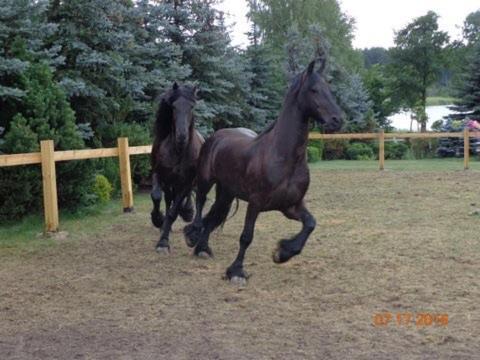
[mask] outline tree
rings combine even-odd
[[[57,68],[56,77],[66,92],[79,123],[91,124],[95,134],[95,138],[91,145],[111,145],[116,140],[111,137],[114,127],[119,123],[133,121],[145,123],[148,119],[142,103],[148,99],[144,91],[148,82],[144,68],[133,55],[137,52],[141,53],[143,42],[139,46],[132,31],[132,21],[138,20],[137,27],[141,24],[134,11],[135,9],[131,1],[107,0],[66,0],[62,1],[52,1],[49,8],[49,19],[58,25],[58,33],[50,40],[52,44],[60,47],[66,62]]]
[[[309,63],[315,55],[321,54],[329,59],[328,63],[327,76],[331,81],[333,90],[339,102],[347,115],[347,123],[352,122],[351,128],[359,129],[369,127],[366,123],[370,107],[367,93],[358,74],[362,66],[361,54],[353,49],[351,42],[353,35],[353,20],[342,13],[337,0],[324,0],[320,1],[308,0],[303,1],[283,0],[249,0],[250,17],[257,30],[256,43],[263,44],[268,51],[271,59],[269,66],[273,71],[273,75],[268,84],[273,84],[276,94],[276,99],[281,99],[289,80]]]
[[[463,31],[463,36],[464,40],[468,46],[476,44],[480,41],[480,9],[476,11],[469,14],[466,18],[464,22]]]
[[[380,47],[372,47],[374,48],[363,49],[362,52],[364,59],[364,63],[366,68],[368,69],[377,64],[382,65],[387,65],[390,61],[390,55],[387,49]]]
[[[468,62],[469,64],[467,71],[464,75],[462,85],[458,90],[457,96],[459,99],[454,109],[462,114],[459,116],[454,116],[463,118],[468,116],[469,117],[480,118],[480,43],[477,43],[473,53]]]
[[[400,108],[401,104],[395,101],[395,97],[393,93],[392,83],[392,79],[390,79],[386,73],[386,67],[380,64],[376,64],[367,69],[363,74],[363,82],[369,94],[369,97],[372,102],[372,110],[379,126],[385,129],[389,129],[390,123],[388,119],[389,116],[397,112]]]
[[[361,59],[358,53],[353,50],[351,43],[353,38],[354,20],[346,15],[342,12],[338,1],[334,0],[258,0],[256,8],[252,6],[252,1],[249,1],[250,7],[251,19],[258,26],[265,41],[270,44],[274,50],[281,55],[288,32],[292,25],[295,25],[301,36],[306,37],[310,32],[310,25],[316,24],[323,29],[324,36],[331,44],[331,55],[336,61],[347,68],[361,69]]]
[[[425,113],[427,94],[428,87],[434,83],[438,78],[443,61],[444,49],[449,40],[448,33],[438,30],[438,15],[431,11],[424,16],[417,18],[411,23],[396,33],[395,38],[395,46],[392,50],[390,69],[392,77],[396,78],[395,92],[406,108],[413,109],[417,107]],[[421,131],[425,132],[428,119],[424,117],[421,120]]]
[[[17,112],[8,122],[8,126],[2,143],[0,147],[0,152],[8,153],[39,152],[39,140],[54,139],[55,148],[59,150],[80,149],[84,147],[84,142],[75,125],[74,114],[68,103],[65,95],[61,88],[53,81],[53,76],[49,67],[43,63],[30,63],[16,85],[24,94],[17,107]],[[41,208],[41,177],[39,168],[26,167],[18,169],[0,169],[0,219],[15,219],[35,209]],[[61,207],[70,209],[74,209],[91,204],[96,200],[92,194],[93,177],[93,167],[86,162],[70,162],[57,165],[58,191],[58,199]]]

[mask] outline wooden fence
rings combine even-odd
[[[15,154],[9,155],[0,155],[0,167],[11,166],[35,164],[41,164],[43,184],[43,200],[44,206],[45,228],[45,232],[54,232],[58,230],[59,226],[59,216],[58,207],[55,163],[61,161],[89,159],[111,157],[119,157],[122,201],[124,213],[133,211],[133,197],[130,158],[131,155],[150,154],[152,145],[129,147],[128,138],[119,138],[117,144],[117,148],[86,149],[81,150],[54,151],[54,144],[52,140],[47,140],[41,141],[41,151],[36,153]]]
[[[59,224],[55,163],[61,161],[77,160],[110,157],[119,157],[123,212],[132,212],[134,203],[133,199],[132,182],[130,164],[130,156],[134,155],[147,154],[151,153],[151,145],[129,147],[127,138],[119,138],[115,148],[88,149],[82,150],[55,151],[53,140],[47,140],[41,141],[41,152],[6,155],[0,155],[0,167],[36,164],[41,164],[43,184],[43,196],[45,223],[45,232],[58,232]],[[469,168],[469,138],[479,135],[466,131],[455,133],[386,133],[382,131],[378,133],[327,134],[311,133],[310,139],[332,140],[337,139],[349,140],[354,139],[370,139],[379,141],[379,169],[383,171],[385,163],[385,153],[384,149],[385,139],[426,138],[442,138],[449,137],[464,138],[464,170]]]

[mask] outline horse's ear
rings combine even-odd
[[[323,74],[325,70],[326,66],[326,59],[324,58],[320,58],[319,60],[320,66],[318,70],[319,75],[320,74]]]
[[[179,87],[177,82],[175,81],[173,84],[172,88],[174,89],[172,90],[177,90],[178,88]]]
[[[316,61],[314,59],[308,66],[307,70],[307,74],[309,75],[312,74],[315,66]]]

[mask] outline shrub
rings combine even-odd
[[[385,142],[385,157],[386,159],[397,160],[404,159],[405,156],[408,150],[408,145],[404,142]]]
[[[98,174],[97,174],[95,178],[95,182],[93,190],[95,194],[101,203],[105,203],[109,201],[111,199],[111,195],[113,190],[112,186],[106,177],[102,175]]]
[[[325,145],[323,141],[319,139],[314,139],[316,140],[309,140],[308,145],[310,147],[314,147],[318,149],[319,151],[319,158],[322,159],[324,151],[324,147]]]
[[[348,145],[348,141],[344,140],[329,140],[324,143],[324,152],[323,152],[325,160],[331,160],[344,159],[345,157],[345,152]]]
[[[11,114],[0,114],[5,117],[6,128],[0,151],[8,154],[39,151],[39,140],[53,139],[56,150],[80,149],[84,147],[84,142],[76,128],[74,114],[68,102],[64,93],[53,80],[51,71],[47,65],[41,64],[30,64],[28,68],[18,79],[18,86],[26,95],[18,102],[15,115]],[[13,220],[42,208],[42,184],[40,168],[27,166],[13,169],[0,169],[0,220]],[[92,192],[93,180],[93,168],[92,163],[83,160],[57,164],[57,181],[58,199],[60,207],[72,210],[82,206],[90,205],[96,200]]]
[[[417,159],[432,158],[436,156],[436,152],[438,147],[438,139],[410,139],[410,147],[414,158]]]
[[[349,145],[346,151],[347,157],[347,159],[352,160],[369,160],[374,159],[374,154],[372,148],[368,145],[364,143],[362,143],[357,142]]]
[[[307,161],[310,163],[314,163],[319,161],[320,159],[320,152],[318,148],[313,146],[308,146],[307,149]]]

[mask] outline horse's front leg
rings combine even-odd
[[[162,198],[163,193],[161,188],[158,182],[157,174],[155,172],[152,177],[152,186],[151,197],[153,204],[153,209],[151,213],[151,220],[154,226],[161,229],[164,221],[164,216],[160,209],[160,205]]]
[[[180,192],[174,196],[172,204],[168,208],[162,228],[161,232],[161,236],[156,246],[156,251],[160,253],[170,253],[169,236],[172,225],[176,219],[181,205],[184,199],[191,190],[192,189],[187,189]]]
[[[316,224],[316,220],[306,208],[303,201],[298,205],[283,211],[283,212],[286,217],[302,222],[302,230],[297,235],[290,239],[281,240],[278,244],[277,248],[273,255],[273,261],[276,263],[282,263],[286,262],[294,256],[300,254],[309,236],[315,228]]]
[[[253,205],[249,203],[246,215],[244,224],[244,228],[240,237],[240,246],[239,251],[235,260],[226,271],[226,276],[232,283],[242,285],[246,283],[247,275],[244,270],[243,265],[245,253],[247,249],[251,243],[253,239],[255,223],[259,213],[257,209]]]

